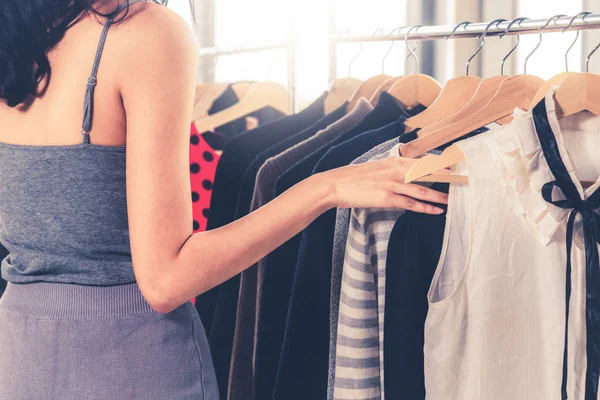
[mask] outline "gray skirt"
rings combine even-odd
[[[137,284],[101,287],[54,283],[40,283],[18,284],[9,283],[0,301],[0,399],[5,400],[117,400],[121,399],[160,400],[218,400],[219,396],[214,369],[205,332],[194,306],[190,301],[168,314],[161,314],[152,310],[142,296]]]

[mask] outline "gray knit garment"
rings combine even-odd
[[[37,146],[0,143],[0,241],[11,253],[1,261],[2,277],[9,282],[20,283],[40,281],[97,285],[111,285],[135,282],[130,248],[126,200],[125,147],[101,146],[85,143],[68,146]]]

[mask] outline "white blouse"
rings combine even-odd
[[[536,133],[532,113],[516,110],[513,123],[458,143],[467,159],[453,167],[453,174],[469,175],[469,185],[451,185],[442,253],[428,296],[429,306],[425,329],[425,380],[427,400],[561,400],[565,327],[566,225],[570,210],[557,207],[545,201],[541,193],[543,185],[554,180]],[[562,159],[582,199],[587,199],[600,185],[600,117],[585,111],[557,121],[552,89],[545,100],[548,120],[556,138]],[[585,396],[586,352],[585,282],[586,265],[581,218],[577,216],[572,251],[572,274],[569,322],[568,371],[567,389],[570,400],[583,400]],[[585,190],[580,181],[592,181],[594,185]]]

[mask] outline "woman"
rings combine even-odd
[[[152,2],[103,0],[3,0],[0,6],[0,238],[11,254],[2,261],[2,276],[10,283],[0,302],[0,399],[218,399],[216,383],[203,325],[189,300],[241,272],[303,229],[321,213],[334,207],[400,207],[434,215],[442,210],[418,200],[447,203],[447,195],[402,181],[412,160],[397,158],[342,168],[311,177],[257,211],[220,229],[192,235],[189,170],[189,130],[198,62],[197,48],[192,32],[180,18],[166,8]]]

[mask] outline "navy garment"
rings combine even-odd
[[[256,155],[293,132],[297,132],[307,127],[324,116],[324,105],[326,96],[324,94],[310,106],[300,113],[267,124],[246,132],[239,135],[228,144],[219,161],[212,190],[211,204],[207,224],[207,230],[215,229],[234,221],[239,187],[245,171]],[[211,330],[218,291],[218,286],[196,298],[196,308],[208,334]]]
[[[266,257],[262,272],[259,276],[261,291],[258,295],[258,307],[255,367],[255,399],[269,399],[273,398],[285,332],[288,309],[296,265],[301,242],[302,233],[299,233]],[[409,116],[402,106],[390,95],[384,92],[375,108],[353,129],[344,133],[331,143],[297,163],[277,180],[275,195],[279,195],[300,181],[309,177],[322,156],[333,146],[355,137],[363,133]],[[299,386],[310,386],[314,382],[309,381]],[[305,370],[297,378],[301,381],[303,373],[309,373]],[[324,377],[327,382],[327,362]],[[275,394],[275,398],[287,399],[286,395],[278,398]],[[304,399],[316,397],[304,397],[300,396]]]
[[[209,338],[213,358],[222,398],[226,398],[235,331],[241,274],[238,274],[220,285],[218,291],[215,307],[214,316]],[[305,130],[293,135],[271,147],[280,148],[288,144],[292,146],[296,140],[304,136],[309,137],[337,121],[345,115],[347,106],[345,105],[325,116]],[[241,184],[236,214],[234,219],[238,219],[248,214],[253,193],[254,183],[258,169],[254,172],[247,169]],[[254,161],[259,161],[270,152],[266,151],[259,154]],[[240,202],[244,202],[245,213],[240,208]],[[245,187],[250,181],[252,182],[252,187]],[[252,161],[251,167],[257,165]]]
[[[216,150],[222,150],[230,138],[247,130],[246,126],[247,126],[245,118],[241,118],[220,127],[214,132],[207,132],[203,133],[203,137],[212,148]],[[208,112],[209,116],[224,110],[236,104],[239,100],[231,85],[229,85],[224,92],[214,100]]]
[[[289,136],[258,154],[246,170],[243,178],[238,197],[236,209],[236,220],[248,214],[251,205],[254,189],[256,177],[260,169],[266,160],[270,158],[278,155],[297,144],[312,137],[319,131],[326,128],[346,115],[349,102],[346,102],[338,108],[317,121],[309,127],[293,135]]]
[[[441,215],[429,215],[407,211],[396,221],[389,240],[386,264],[386,287],[393,289],[385,291],[384,347],[384,369],[385,373],[384,390],[385,396],[391,399],[400,398],[425,399],[424,366],[424,329],[428,306],[427,294],[440,257],[446,218],[446,205],[434,204],[445,210]],[[490,129],[483,127],[455,140],[441,146],[436,149],[441,151],[460,140],[472,137]],[[447,194],[450,186],[444,183],[434,183],[430,188]],[[416,134],[414,131],[403,136],[404,142],[410,141],[409,135]]]
[[[407,211],[398,218],[391,233],[388,245],[386,265],[386,287],[390,289],[385,291],[384,348],[384,369],[386,378],[384,382],[385,396],[390,399],[425,400],[424,363],[424,327],[428,309],[427,294],[440,257],[445,226],[447,205],[434,204],[445,210],[441,215],[430,215]],[[447,193],[450,185],[437,183],[432,185],[432,189]]]
[[[331,271],[336,210],[332,209],[319,216],[302,234],[301,245],[297,259],[285,330],[285,336],[281,352],[275,391],[273,399],[291,399],[326,398],[329,358],[329,323]],[[350,164],[354,160],[374,147],[404,133],[404,117],[379,129],[362,133],[353,139],[339,144],[332,148],[319,160],[311,174],[319,173]],[[424,107],[419,107],[416,111],[422,111]]]
[[[308,127],[324,116],[325,93],[318,100],[301,112],[258,127],[238,135],[227,144],[219,161],[216,172],[207,224],[207,230],[215,229],[235,221],[235,212],[239,190],[245,171],[257,155],[274,144]],[[212,351],[214,366],[224,364],[218,361],[219,331],[213,329],[214,320],[218,315],[216,308],[220,285],[204,293],[196,298],[196,308],[207,332]],[[222,398],[226,398],[226,391],[229,377],[223,377],[221,372],[217,377]]]
[[[203,137],[210,146],[216,150],[223,150],[228,142],[236,136],[248,130],[247,127],[246,117],[242,117],[217,128],[216,132],[207,132],[203,134]],[[218,97],[214,100],[208,112],[209,116],[222,111],[236,104],[239,100],[234,90],[232,85],[229,85],[225,91]],[[284,114],[277,110],[271,107],[265,107],[247,115],[257,119],[259,126],[280,119]]]

